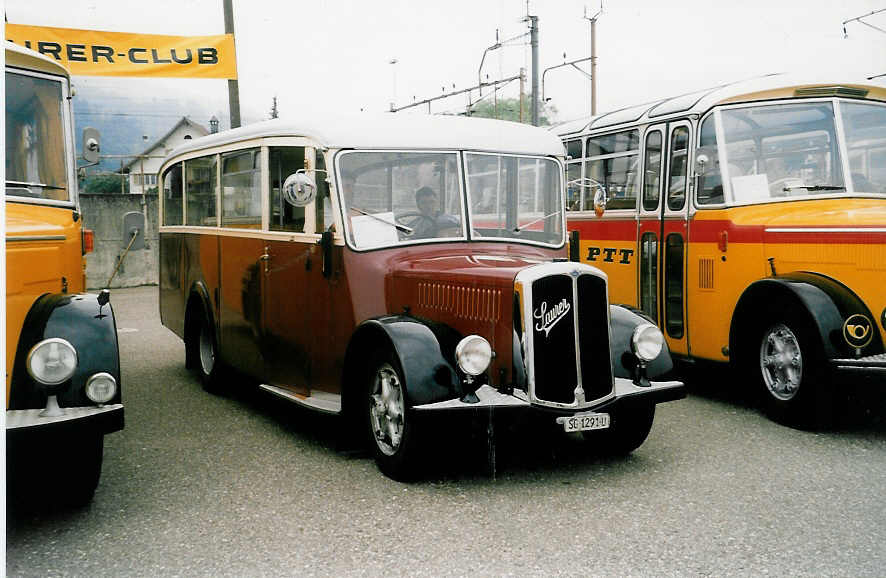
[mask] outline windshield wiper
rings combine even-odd
[[[837,190],[845,190],[845,186],[827,185],[799,185],[795,186],[787,186],[783,188],[783,191],[788,192],[795,189],[806,189],[812,191]]]
[[[516,233],[521,231],[527,227],[531,225],[561,213],[559,210],[552,213],[539,218],[519,226],[515,227],[512,231]]]
[[[7,180],[5,185],[14,185],[14,186],[27,188],[34,187],[40,187],[50,189],[61,190],[65,190],[67,187],[62,186],[31,182],[23,182]]]
[[[397,230],[409,235],[413,234],[413,229],[407,226],[394,222],[389,221],[380,217],[376,215],[355,207],[351,206],[350,209],[355,211],[363,215],[371,217],[379,221],[392,226],[396,228]]]

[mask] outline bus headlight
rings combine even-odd
[[[115,378],[107,372],[102,372],[93,375],[87,380],[85,388],[85,393],[90,400],[97,404],[103,404],[111,400],[116,393],[117,387]]]
[[[634,329],[631,341],[632,350],[635,355],[641,362],[646,363],[650,362],[658,356],[664,345],[664,338],[661,332],[655,325],[649,324],[642,324]]]
[[[61,384],[71,378],[75,371],[78,363],[78,357],[75,348],[66,340],[59,338],[49,338],[38,343],[29,350],[26,362],[27,371],[32,378],[40,384],[46,386],[52,386]]]
[[[476,376],[482,374],[488,367],[492,358],[492,350],[490,345],[487,340],[480,336],[476,335],[471,335],[462,339],[458,344],[455,351],[456,360],[460,369],[466,374],[472,376]]]

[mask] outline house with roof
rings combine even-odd
[[[129,191],[133,194],[142,194],[158,186],[158,173],[163,160],[172,150],[187,140],[208,135],[210,131],[186,117],[182,117],[165,135],[151,145],[122,168],[124,172],[129,172]]]

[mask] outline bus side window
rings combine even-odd
[[[704,174],[699,176],[697,198],[697,205],[707,205],[720,204],[724,202],[724,196],[718,157],[714,115],[710,114],[703,122],[701,126],[699,145],[694,158],[698,159],[698,154],[704,154],[709,160],[705,167]]]
[[[304,168],[304,147],[270,147],[270,230],[278,231],[303,232],[305,223],[305,207],[297,207],[286,201],[282,192],[282,186],[288,176],[295,173],[300,169]],[[322,180],[315,175],[310,175],[317,180]]]
[[[217,183],[216,174],[217,163],[216,155],[208,156],[185,161],[187,211],[186,216],[186,224],[200,226],[216,226],[216,188]]]
[[[618,133],[591,137],[587,142],[587,157],[585,168],[585,176],[603,184],[607,193],[607,209],[636,209],[638,183],[639,131],[635,129]],[[595,192],[594,187],[584,187],[583,206],[586,210],[593,206],[593,196]]]
[[[260,153],[259,148],[222,155],[222,226],[228,227],[260,229],[262,222],[261,200]]]
[[[182,201],[183,191],[182,163],[178,163],[166,171],[163,180],[163,225],[169,226],[174,225],[183,225],[183,219]]]

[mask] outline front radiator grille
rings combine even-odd
[[[534,401],[556,405],[578,405],[603,398],[612,392],[613,383],[610,357],[608,296],[606,278],[584,271],[580,268],[553,274],[541,275],[531,281],[524,327],[531,365],[530,392]],[[583,390],[583,398],[576,399],[576,389],[580,382]],[[559,263],[547,267],[563,270]]]

